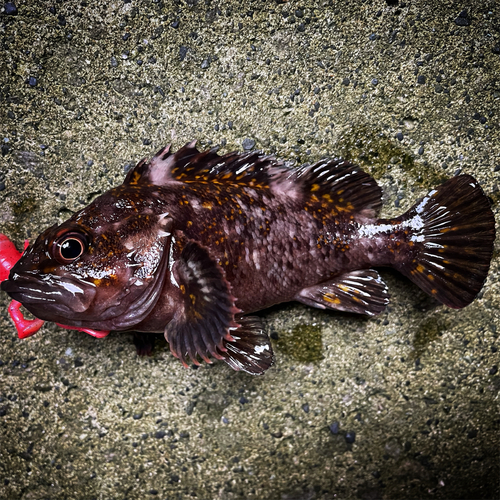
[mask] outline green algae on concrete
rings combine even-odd
[[[500,50],[496,27],[500,18],[499,2],[404,1],[321,1],[288,2],[165,0],[31,2],[16,0],[17,15],[6,15],[0,6],[0,230],[16,240],[18,247],[122,180],[129,167],[169,143],[176,148],[195,138],[202,148],[218,145],[226,152],[249,144],[294,162],[313,162],[325,156],[343,156],[357,162],[376,177],[384,189],[384,218],[399,215],[430,188],[459,171],[475,175],[488,196],[497,203],[500,181]],[[330,313],[298,305],[280,306],[264,313],[272,334],[277,363],[261,378],[233,372],[222,363],[185,370],[162,342],[150,358],[137,358],[130,334],[112,334],[101,340],[46,324],[35,336],[20,342],[6,313],[8,298],[2,295],[0,359],[0,499],[168,498],[301,500],[305,499],[500,498],[498,421],[500,302],[498,242],[490,274],[479,299],[461,312],[445,309],[395,273],[382,271],[392,296],[388,309],[375,319]]]
[[[287,354],[297,361],[305,363],[317,361],[322,359],[322,347],[321,328],[317,326],[301,324],[296,326],[289,330],[281,331],[277,343],[278,353],[281,352]]]

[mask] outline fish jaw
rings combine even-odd
[[[87,285],[84,290],[77,280],[63,279],[53,276],[48,279],[42,280],[35,276],[24,273],[22,274],[16,272],[16,266],[13,267],[8,280],[3,281],[1,285],[2,290],[8,293],[14,300],[19,302],[36,317],[43,320],[53,321],[68,317],[75,313],[80,315],[86,313],[91,305],[95,295],[95,290]]]

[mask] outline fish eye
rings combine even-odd
[[[54,257],[59,263],[66,264],[72,262],[81,256],[87,248],[87,241],[84,235],[77,233],[69,233],[58,239],[54,244],[54,249],[53,251]]]

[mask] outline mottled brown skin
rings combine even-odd
[[[373,267],[392,266],[404,273],[430,294],[451,307],[462,307],[471,302],[480,290],[488,271],[494,237],[494,220],[487,200],[476,181],[470,176],[455,177],[415,204],[408,212],[395,220],[378,220],[376,216],[381,204],[381,191],[373,179],[358,168],[342,161],[325,161],[291,170],[275,159],[256,152],[243,155],[232,153],[221,158],[213,151],[199,153],[191,143],[172,155],[167,147],[148,162],[143,160],[129,173],[123,184],[110,190],[58,227],[52,227],[41,234],[11,271],[10,278],[1,287],[41,319],[74,326],[105,330],[164,331],[173,353],[185,363],[187,359],[209,361],[210,356],[226,360],[233,368],[261,374],[272,362],[272,350],[258,318],[243,316],[281,302],[299,300],[311,306],[377,315],[388,302],[387,288]],[[82,242],[82,253],[77,258],[65,259],[63,246],[71,236]]]

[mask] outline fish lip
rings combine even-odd
[[[48,299],[46,293],[44,298],[44,293],[40,286],[42,282],[37,282],[34,280],[25,280],[15,281],[11,279],[1,282],[1,289],[5,292],[12,298],[22,303],[39,302],[44,299]],[[50,302],[55,301],[49,299]]]
[[[84,313],[89,307],[95,294],[95,290],[91,287],[85,287],[85,291],[81,287],[82,283],[77,280],[66,279],[45,281],[35,276],[26,276],[25,274],[11,273],[9,279],[2,282],[0,286],[2,290],[8,294],[11,298],[19,302],[38,318],[49,321],[54,321],[54,318],[69,318],[74,317],[75,313]],[[72,293],[67,289],[71,287],[82,290],[82,293]]]

